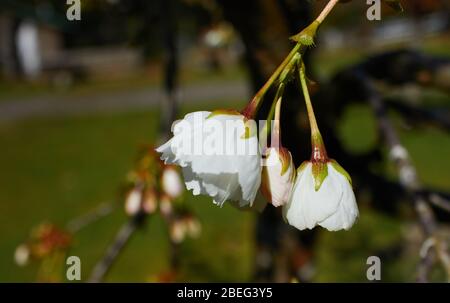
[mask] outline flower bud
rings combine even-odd
[[[28,264],[30,257],[30,252],[29,248],[26,244],[22,244],[18,246],[15,251],[14,256],[15,263],[19,266],[24,266]]]
[[[155,212],[157,208],[157,196],[154,190],[150,189],[147,189],[144,194],[144,198],[142,206],[143,211],[147,214],[151,214]]]
[[[142,195],[141,190],[137,188],[133,188],[127,195],[125,202],[125,210],[126,214],[131,216],[135,215],[140,211],[141,205]]]
[[[159,204],[159,208],[162,215],[167,217],[171,215],[173,211],[173,208],[171,199],[167,195],[163,195],[160,199]]]
[[[265,198],[267,199],[276,207],[283,205],[287,203],[295,180],[295,170],[291,154],[287,149],[282,147],[278,148],[271,147],[267,150],[266,157],[262,173],[262,182],[261,191]]]
[[[163,190],[170,198],[174,199],[180,197],[183,192],[184,188],[183,183],[179,174],[175,167],[171,166],[166,166],[163,172],[162,177],[162,186]]]
[[[170,226],[170,237],[173,242],[177,243],[181,243],[185,239],[187,230],[186,224],[184,224],[183,220],[175,220]]]
[[[193,238],[197,238],[201,233],[201,224],[198,219],[191,215],[192,216],[187,216],[185,219],[185,223],[187,228],[187,232],[190,237]]]
[[[327,160],[326,162],[318,163],[307,161],[300,166],[294,187],[289,202],[284,206],[283,211],[284,217],[289,224],[301,230],[306,229],[311,229],[318,225],[324,227],[330,231],[347,230],[351,228],[359,214],[349,175],[335,160]]]

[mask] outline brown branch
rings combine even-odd
[[[178,86],[179,60],[177,52],[178,51],[177,38],[177,30],[176,21],[177,17],[176,10],[177,3],[173,0],[160,0],[161,9],[165,12],[165,17],[160,21],[162,22],[161,27],[163,31],[163,37],[165,50],[164,84],[165,98],[161,98],[161,110],[162,110],[160,122],[160,140],[167,140],[170,133],[172,123],[175,119],[178,112],[179,101],[177,88]]]
[[[387,99],[384,101],[388,107],[393,109],[403,116],[405,118],[409,120],[415,119],[414,121],[429,123],[448,131],[450,130],[450,115],[448,111],[440,109],[427,109],[413,104],[409,104],[404,100]]]
[[[67,230],[73,233],[77,232],[81,229],[90,224],[110,214],[115,208],[113,204],[109,203],[103,203],[93,210],[87,213],[68,222],[66,226]]]
[[[119,255],[121,253],[133,234],[135,230],[139,227],[143,220],[144,216],[140,213],[131,218],[123,224],[112,243],[108,248],[104,256],[95,266],[88,281],[88,282],[93,283],[97,283],[102,282]]]
[[[428,194],[428,201],[432,204],[448,212],[450,212],[450,202],[448,199],[441,195],[437,193],[432,192]]]
[[[437,234],[437,223],[433,211],[430,206],[421,194],[422,188],[415,169],[410,160],[408,152],[401,143],[395,129],[390,120],[385,106],[380,95],[369,80],[367,80],[368,89],[370,93],[369,100],[375,114],[378,123],[379,129],[388,145],[390,158],[396,166],[399,175],[400,183],[412,200],[413,204],[426,238],[434,240],[434,246],[437,256],[447,273],[448,278],[450,279],[450,258],[447,251],[447,246],[444,240],[439,238]],[[430,260],[422,260],[423,263],[428,263]]]
[[[417,276],[417,277],[416,281],[420,283],[427,283],[429,280],[429,276],[434,262],[435,256],[435,252],[431,249],[430,240],[431,239],[426,239],[428,240],[425,240],[421,248],[420,253],[420,257],[421,257],[418,265]]]

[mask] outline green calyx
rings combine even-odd
[[[244,132],[241,136],[241,139],[247,139],[255,135],[255,129],[253,123],[252,125],[253,120],[248,119],[244,117]],[[232,115],[239,116],[243,115],[239,112],[235,110],[231,109],[220,109],[218,110],[213,111],[205,118],[208,119],[213,118],[213,117],[221,115]]]
[[[220,110],[215,110],[210,113],[206,118],[207,119],[209,119],[216,116],[221,115],[240,115],[242,114],[237,111],[232,109],[218,109]]]
[[[303,162],[302,162],[300,166],[297,169],[297,174],[299,174],[306,168],[307,164],[311,163],[309,161],[305,161]]]
[[[290,161],[284,161],[280,156],[280,160],[282,163],[282,169],[280,175],[283,176],[287,171],[289,167],[290,163]]]
[[[245,129],[244,133],[241,137],[241,139],[247,139],[251,137],[251,132],[249,127],[245,125],[245,127],[244,125]]]
[[[282,147],[279,150],[278,157],[279,155],[279,159],[282,165],[281,173],[280,175],[282,176],[288,171],[289,167],[291,164],[291,156],[288,150]]]
[[[255,124],[254,126],[253,120],[244,119],[244,134],[242,134],[241,139],[247,139],[255,135],[256,133]]]
[[[328,169],[327,162],[312,162],[312,172],[314,180],[315,191],[318,191],[323,183],[325,179],[328,175]]]
[[[324,181],[328,175],[328,164],[331,164],[334,169],[345,177],[352,186],[352,181],[350,176],[344,168],[337,163],[338,162],[333,159],[325,161],[305,161],[299,166],[297,170],[297,174],[300,174],[306,167],[310,162],[312,166],[311,170],[314,180],[314,187],[315,191],[318,191],[322,185]]]
[[[319,27],[320,23],[320,22],[316,20],[313,22],[299,33],[291,37],[290,38],[290,39],[303,45],[308,47],[314,45],[314,40],[317,29]]]
[[[341,166],[340,166],[336,160],[332,159],[331,158],[330,163],[336,171],[342,174],[348,181],[352,186],[352,181],[350,176],[346,170]]]
[[[327,162],[312,161],[304,161],[297,169],[297,175],[298,175],[303,172],[307,165],[309,164],[313,165],[311,169],[314,180],[314,187],[315,191],[318,191],[323,183],[325,179],[328,175],[328,169]]]

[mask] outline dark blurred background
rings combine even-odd
[[[160,143],[173,120],[187,112],[220,108],[242,108],[278,65],[293,45],[288,39],[315,18],[327,1],[285,0],[134,0],[81,0],[81,20],[67,21],[65,1],[1,0],[0,9],[0,281],[34,281],[41,265],[35,263],[20,268],[14,261],[15,248],[27,238],[33,226],[49,220],[61,227],[101,205],[115,205],[112,211],[76,233],[69,253],[82,259],[82,278],[87,279],[94,265],[102,256],[121,224],[127,220],[119,190],[141,145]],[[449,127],[450,51],[449,0],[402,0],[404,12],[399,13],[383,3],[380,21],[367,21],[365,1],[353,1],[338,5],[320,29],[315,48],[308,49],[306,61],[312,79],[319,84],[313,97],[319,122],[330,155],[337,160],[352,174],[362,217],[350,231],[333,233],[320,230],[299,233],[283,223],[279,211],[269,206],[261,215],[229,207],[217,208],[206,198],[184,193],[185,201],[195,212],[202,225],[202,233],[195,239],[188,239],[179,245],[176,275],[178,281],[366,281],[366,258],[375,254],[382,259],[382,281],[412,281],[416,279],[419,251],[424,238],[420,225],[388,156],[388,147],[380,141],[376,119],[367,100],[373,92],[365,87],[367,78],[389,106],[389,114],[426,190],[447,195],[450,191],[450,146]],[[155,216],[137,230],[107,275],[107,281],[160,281],[172,279],[171,248],[163,220]],[[294,155],[297,165],[309,157],[308,126],[300,92],[293,83],[287,90],[288,97],[283,114],[283,139]],[[449,239],[449,215],[433,206],[443,238]],[[431,273],[431,280],[445,280],[445,271],[436,263]]]

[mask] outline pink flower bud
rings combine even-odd
[[[125,202],[125,211],[128,215],[132,216],[136,214],[140,211],[141,205],[142,195],[141,191],[137,188],[133,188],[127,195]]]
[[[278,148],[271,147],[267,151],[265,161],[262,173],[262,184],[261,191],[264,196],[276,207],[286,204],[288,202],[291,191],[293,187],[296,172],[294,166],[291,154],[287,149],[282,147]]]
[[[183,183],[180,176],[178,171],[172,166],[166,166],[163,172],[162,177],[162,186],[163,190],[170,198],[174,199],[180,197],[183,192],[184,188]]]

